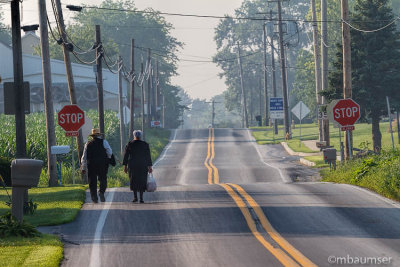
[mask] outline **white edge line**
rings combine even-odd
[[[104,227],[107,216],[113,200],[115,191],[116,188],[111,188],[108,192],[106,199],[105,206],[104,204],[97,223],[93,241],[92,243],[92,247],[89,265],[89,267],[96,267],[101,266],[100,249],[101,239],[103,227]]]
[[[263,157],[257,146],[255,138],[250,134],[250,130],[248,129],[247,128],[247,132],[249,136],[249,139],[253,141],[252,143],[258,154],[260,158],[261,162],[262,162],[266,165],[278,171],[280,175],[282,180],[287,183],[291,183],[292,181],[286,178],[284,174],[282,173],[281,169],[268,163],[264,161]]]
[[[340,184],[349,187],[351,187],[363,192],[367,193],[372,196],[376,197],[376,198],[381,200],[397,208],[400,208],[400,203],[394,200],[389,199],[374,192],[368,189],[354,185],[348,184]]]
[[[175,141],[177,133],[177,131],[175,128],[173,137],[168,144],[164,149],[161,154],[153,165],[154,166],[158,165],[158,163],[164,159],[168,150],[169,150],[173,142]]]

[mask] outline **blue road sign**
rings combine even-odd
[[[284,98],[277,97],[273,97],[271,98],[270,99],[270,118],[273,119],[284,119],[283,99]]]

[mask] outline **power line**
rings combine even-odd
[[[400,17],[396,17],[395,19],[388,24],[384,26],[377,29],[370,30],[366,30],[360,29],[352,25],[348,22],[344,20],[341,21],[344,21],[342,22],[346,24],[353,29],[360,32],[368,33],[372,33],[377,32],[383,30],[388,27],[395,23],[396,21],[400,19]]]
[[[294,19],[268,19],[264,17],[237,17],[227,16],[205,15],[193,14],[175,13],[155,11],[151,11],[132,9],[116,8],[112,8],[92,6],[85,6],[84,4],[83,8],[103,10],[109,11],[126,12],[145,14],[160,15],[176,16],[183,17],[206,18],[215,19],[224,19],[241,20],[264,21],[268,20],[269,21],[295,22],[312,23],[320,23],[324,22],[329,23],[341,23],[345,21],[339,20],[316,20]],[[390,20],[377,20],[373,21],[369,21],[372,23],[377,22],[387,22]],[[354,22],[359,22],[357,21],[351,21]],[[366,21],[361,21],[364,22]]]

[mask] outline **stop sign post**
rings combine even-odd
[[[347,137],[348,135],[349,153],[351,158],[352,150],[350,133],[355,129],[354,124],[359,120],[360,116],[360,107],[353,99],[347,98],[349,99],[333,100],[328,108],[328,116],[331,121],[335,124],[340,125],[341,131],[348,131]],[[342,146],[341,149],[342,151]]]
[[[78,132],[80,128],[84,125],[85,121],[85,116],[83,110],[78,107],[80,106],[74,105],[66,105],[59,111],[58,116],[58,124],[65,130],[66,134],[66,136],[78,136]]]

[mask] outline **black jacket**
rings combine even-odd
[[[150,151],[149,144],[143,141],[139,140],[133,140],[128,143],[125,149],[124,157],[123,161],[123,165],[128,165],[129,168],[134,168],[135,166],[139,167],[145,167],[152,166],[151,154]]]

